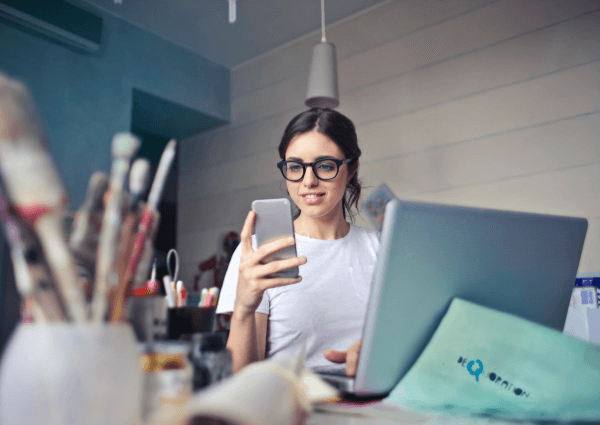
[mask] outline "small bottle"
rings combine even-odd
[[[195,391],[220,381],[232,375],[232,366],[231,353],[226,347],[226,334],[219,332],[211,332],[213,333],[197,334],[193,335],[192,340],[192,359],[194,367],[193,390]]]

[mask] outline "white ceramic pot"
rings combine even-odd
[[[16,329],[10,340],[0,364],[0,424],[23,425],[39,424],[52,425],[73,425],[77,424],[96,425],[131,425],[139,417],[142,389],[142,375],[139,361],[140,355],[132,329],[128,324],[84,324],[62,323],[48,325],[22,324]]]

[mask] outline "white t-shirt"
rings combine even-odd
[[[351,225],[349,233],[343,238],[335,240],[319,240],[296,234],[297,256],[307,256],[307,263],[298,268],[303,280],[296,284],[269,289],[265,293],[257,311],[269,315],[267,343],[267,357],[282,353],[298,355],[306,339],[306,367],[332,365],[322,354],[326,349],[345,350],[362,337],[363,325],[380,242],[376,232]],[[228,313],[233,311],[237,285],[241,252],[241,244],[233,254],[220,294],[217,313]],[[253,245],[256,250],[256,241],[253,236]]]

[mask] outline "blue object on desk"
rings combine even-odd
[[[596,274],[579,274],[575,281],[575,287],[587,287],[594,286],[598,289],[597,294],[597,305],[600,306],[600,277],[596,276]]]

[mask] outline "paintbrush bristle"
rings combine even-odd
[[[154,178],[148,198],[147,206],[152,210],[156,210],[161,197],[162,193],[168,174],[176,153],[176,143],[175,139],[171,139],[167,144],[163,152],[156,172]]]
[[[43,146],[45,145],[45,140],[43,128],[38,117],[37,110],[28,89],[24,84],[17,80],[11,79],[1,73],[0,74],[0,140],[15,140],[23,137],[27,137]]]
[[[135,193],[139,193],[145,190],[148,181],[150,168],[150,163],[147,159],[141,158],[137,158],[133,163],[130,170],[129,181],[129,186],[130,192]]]
[[[85,203],[88,208],[96,208],[102,200],[105,193],[109,186],[109,177],[105,172],[98,171],[93,173],[90,179],[88,186]]]
[[[130,133],[118,133],[114,135],[112,142],[112,152],[113,158],[121,158],[129,160],[134,156],[138,149],[140,145],[139,139]]]

